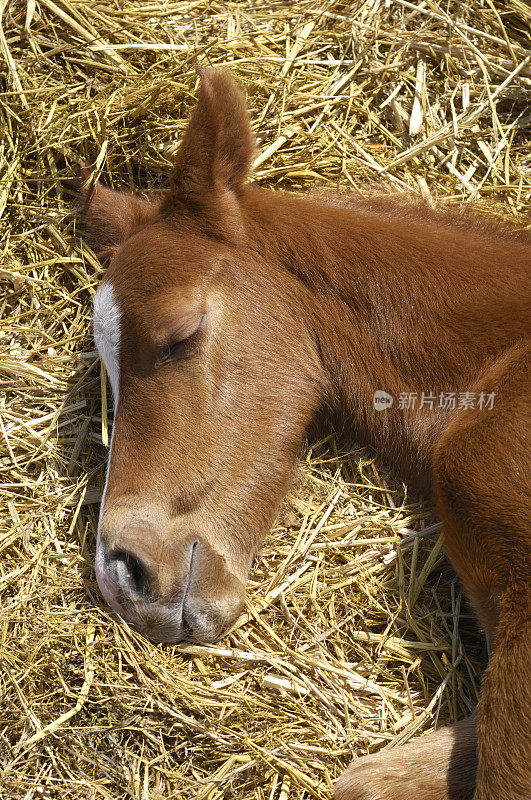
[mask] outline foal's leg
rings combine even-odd
[[[488,369],[471,389],[476,392],[496,392],[493,409],[462,411],[441,438],[435,458],[435,482],[448,552],[493,643],[493,654],[485,675],[478,710],[478,766],[474,800],[520,800],[531,795],[531,485],[530,477],[531,417],[529,410],[529,392],[531,385],[531,347],[527,342],[513,347]]]
[[[354,761],[341,777],[336,786],[334,800],[471,800],[474,791],[476,767],[476,751],[477,745],[475,719],[471,717],[456,724],[428,734],[405,745],[383,750],[374,755],[365,756]]]
[[[336,800],[493,800],[523,800],[531,795],[531,624],[530,620],[531,490],[529,483],[530,421],[528,398],[530,383],[530,345],[522,344],[511,348],[469,388],[473,392],[495,393],[493,410],[475,408],[460,412],[438,442],[435,460],[435,484],[448,552],[493,642],[493,655],[486,673],[478,711],[477,788],[473,791],[476,762],[472,721],[467,721],[422,738],[406,746],[355,761],[340,780],[336,792]]]

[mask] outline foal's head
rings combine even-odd
[[[111,255],[110,265],[94,301],[94,337],[111,382],[115,400],[115,421],[97,543],[96,572],[101,591],[111,606],[154,640],[176,641],[188,636],[200,641],[213,641],[238,616],[244,601],[244,585],[256,546],[271,522],[290,475],[294,458],[318,403],[319,363],[312,338],[302,323],[294,294],[276,266],[266,263],[250,236],[244,210],[245,182],[255,149],[242,97],[227,74],[211,69],[203,74],[199,100],[181,143],[168,192],[151,203],[96,185],[88,192],[84,206],[87,226],[99,250]]]

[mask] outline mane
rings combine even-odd
[[[461,231],[474,232],[485,237],[500,239],[531,246],[531,214],[528,224],[507,221],[486,210],[480,206],[467,203],[457,206],[446,201],[441,201],[435,205],[429,204],[425,199],[411,191],[390,193],[377,186],[363,195],[355,195],[348,188],[338,187],[333,190],[327,187],[316,186],[306,193],[297,193],[302,197],[328,205],[334,205],[395,219],[399,218],[416,222],[429,221],[438,226]]]

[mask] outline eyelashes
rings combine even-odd
[[[175,342],[169,346],[165,347],[159,355],[158,360],[158,364],[166,364],[183,356],[187,350],[187,346],[190,340],[194,335],[193,333],[192,336],[180,341]]]
[[[202,317],[197,329],[184,339],[176,340],[164,347],[159,353],[157,359],[157,364],[163,365],[180,360],[192,354],[196,349],[202,334]]]

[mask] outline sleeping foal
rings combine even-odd
[[[338,782],[336,800],[465,800],[522,800],[530,795],[531,696],[529,450],[529,312],[531,247],[524,235],[380,200],[339,205],[245,185],[255,152],[244,99],[224,71],[204,70],[198,103],[179,148],[168,192],[148,202],[94,184],[85,195],[85,220],[98,249],[112,257],[94,304],[94,336],[114,389],[115,421],[97,543],[96,572],[103,595],[118,613],[156,641],[214,641],[237,618],[244,601],[244,587],[256,547],[272,522],[306,433],[323,415],[348,429],[355,440],[376,447],[404,481],[435,497],[444,526],[447,551],[492,642],[494,652],[484,680],[477,717],[426,736],[406,746],[355,761]],[[469,397],[477,402],[399,403],[398,397]],[[378,404],[381,389],[396,399],[393,404]]]

